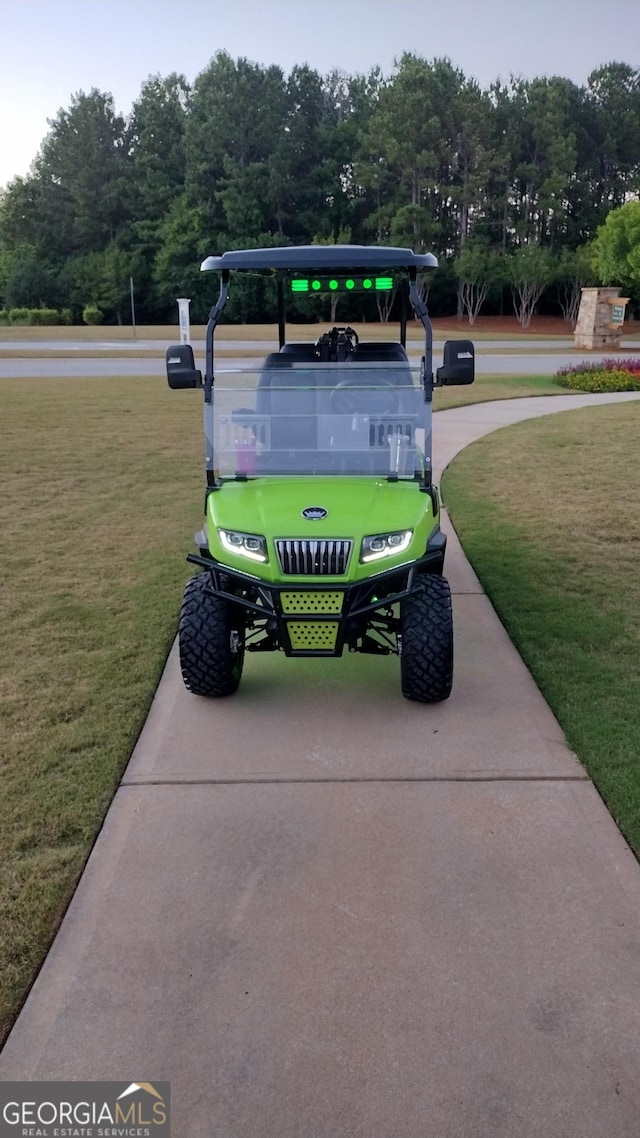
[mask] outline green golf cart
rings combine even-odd
[[[201,270],[218,274],[221,289],[207,321],[205,377],[196,368],[190,344],[176,344],[166,351],[169,387],[203,389],[206,481],[205,524],[194,540],[199,551],[187,557],[201,570],[187,583],[178,626],[182,677],[190,693],[219,698],[237,690],[246,652],[282,652],[289,657],[340,657],[344,651],[399,655],[402,694],[413,701],[432,702],[447,699],[452,689],[453,637],[450,588],[443,575],[446,539],[439,526],[439,497],[430,472],[433,386],[474,382],[474,347],[469,340],[449,341],[444,346],[443,365],[432,375],[432,327],[419,285],[421,275],[437,266],[436,257],[401,248],[337,245],[249,249],[206,258]],[[214,338],[235,273],[260,273],[276,279],[279,351],[269,352],[253,369],[214,367]],[[392,292],[401,313],[399,340],[360,340],[352,327],[335,327],[310,342],[286,341],[286,299],[302,300],[325,293]],[[424,328],[424,347],[414,364],[406,353],[406,324],[410,308]]]

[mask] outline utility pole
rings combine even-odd
[[[136,335],[135,305],[134,298],[134,280],[132,276],[130,276],[130,293],[131,313],[133,336],[135,339]]]

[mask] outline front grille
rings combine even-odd
[[[341,575],[346,573],[352,544],[350,540],[323,540],[289,539],[276,541],[277,554],[282,572],[288,575]]]

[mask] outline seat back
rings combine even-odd
[[[268,416],[270,421],[270,448],[277,466],[277,453],[284,452],[315,451],[317,444],[316,397],[315,377],[309,372],[303,376],[290,370],[295,359],[274,354],[275,358],[268,357],[259,377],[256,392],[256,411],[258,415]],[[280,366],[274,360],[280,360]]]
[[[396,360],[400,362],[408,362],[408,357],[405,349],[401,344],[394,342],[370,342],[364,343],[360,342],[356,345],[349,361],[354,363],[375,362],[386,362],[390,360]]]
[[[313,362],[317,362],[318,358],[315,343],[305,342],[293,342],[291,343],[285,343],[278,354],[281,357],[286,357],[296,361]]]

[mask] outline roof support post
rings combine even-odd
[[[280,350],[284,346],[285,340],[285,312],[284,287],[283,276],[279,274],[277,280],[277,298],[279,346]]]
[[[213,398],[214,374],[214,333],[228,296],[229,270],[223,270],[221,276],[221,284],[219,296],[209,315],[206,332],[206,365],[204,385],[204,424],[205,446],[205,463],[207,487],[215,486],[213,437],[214,431]]]
[[[406,348],[407,318],[407,295],[408,291],[406,278],[401,280],[401,304],[400,327],[400,339],[402,346]]]
[[[433,334],[432,327],[425,301],[420,297],[417,286],[417,271],[412,266],[410,273],[409,296],[415,315],[421,322],[425,330],[425,353],[423,359],[423,373],[422,377],[425,396],[425,474],[423,483],[424,489],[430,489],[432,482],[432,458],[431,454],[432,438],[432,403],[434,382],[433,381],[433,365],[432,356]]]
[[[211,394],[211,389],[214,379],[214,333],[228,297],[229,270],[222,270],[221,279],[221,286],[219,296],[215,304],[210,311],[206,331],[206,359],[205,382],[205,401]]]

